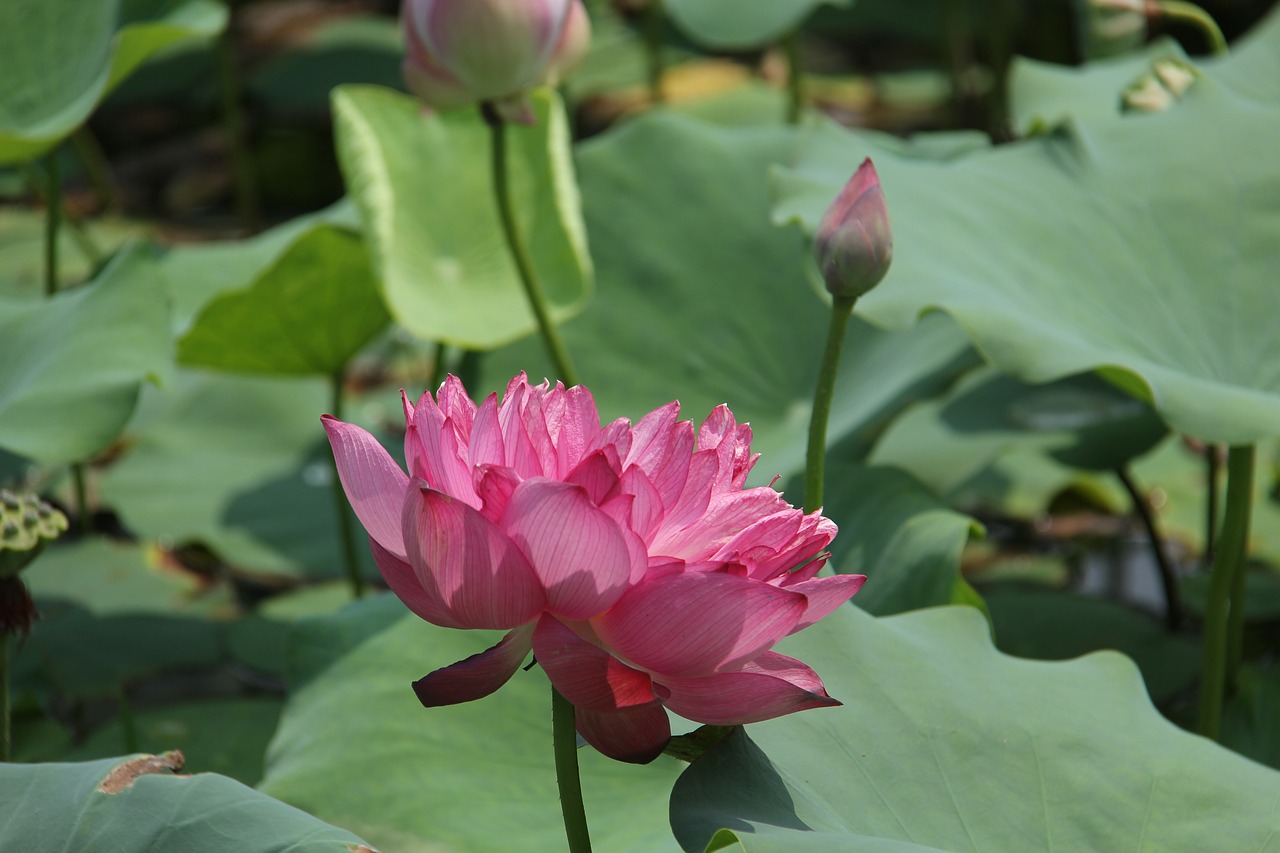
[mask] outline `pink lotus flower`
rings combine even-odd
[[[408,47],[402,70],[409,90],[436,109],[451,109],[487,101],[494,102],[507,117],[522,120],[529,115],[524,103],[524,93],[537,86],[556,83],[576,65],[586,52],[590,34],[589,18],[580,0],[404,0],[401,19]]]
[[[405,398],[407,476],[368,432],[324,415],[343,488],[369,535],[373,555],[388,585],[414,613],[442,627],[510,630],[496,647],[428,675],[413,686],[426,707],[471,701],[490,694],[511,678],[531,650],[557,690],[575,705],[577,730],[593,746],[613,758],[642,763],[657,757],[671,736],[665,707],[693,721],[725,725],[755,722],[810,708],[837,705],[809,666],[769,650],[778,640],[821,619],[851,597],[866,578],[853,575],[816,578],[837,527],[817,512],[806,516],[769,487],[743,487],[757,456],[750,454],[751,430],[720,405],[695,432],[691,422],[679,420],[675,401],[648,414],[634,426],[622,419],[602,427],[593,398],[585,387],[531,386],[523,373],[509,383],[502,403],[492,394],[477,407],[454,376],[413,405]]]
[[[825,213],[815,234],[814,254],[829,292],[838,297],[859,297],[874,288],[886,275],[892,259],[892,235],[882,187],[871,160],[867,157]]]

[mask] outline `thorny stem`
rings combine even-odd
[[[1220,732],[1223,702],[1227,684],[1234,683],[1235,674],[1228,669],[1238,661],[1240,639],[1231,635],[1242,628],[1242,601],[1237,599],[1237,575],[1244,572],[1253,487],[1255,449],[1253,445],[1232,446],[1229,450],[1225,517],[1212,569],[1205,618],[1205,648],[1197,730],[1204,736],[1216,740]]]
[[[804,509],[807,514],[816,511],[823,506],[824,467],[825,463],[827,430],[835,384],[843,343],[856,298],[835,296],[833,300],[828,335],[815,390],[809,431],[804,484]]]
[[[547,302],[516,220],[511,193],[511,179],[508,165],[506,124],[491,103],[481,106],[484,117],[491,130],[492,171],[496,202],[507,244],[541,333],[548,354],[555,370],[567,386],[578,385],[578,377],[560,332],[550,314]]]

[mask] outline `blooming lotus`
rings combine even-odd
[[[523,94],[536,86],[555,83],[576,66],[586,52],[590,34],[589,18],[580,0],[404,0],[401,19],[408,47],[402,70],[409,90],[436,109],[452,109],[480,102],[494,102],[508,118],[528,120]]]
[[[749,723],[815,707],[838,705],[809,666],[769,649],[779,640],[823,618],[858,591],[864,576],[816,577],[837,527],[828,519],[790,507],[772,487],[744,487],[757,456],[750,452],[751,430],[721,405],[698,428],[678,418],[678,402],[662,406],[633,425],[623,418],[602,427],[593,397],[585,387],[531,386],[523,373],[511,381],[501,402],[492,394],[477,407],[454,376],[413,405],[404,394],[406,474],[367,431],[326,415],[323,419],[345,493],[367,531],[375,560],[391,590],[419,617],[446,628],[508,630],[501,642],[480,654],[431,673],[413,685],[426,707],[471,701],[492,693],[512,677],[531,651],[556,689],[574,705],[577,730],[596,749],[619,760],[643,762],[656,758],[671,736],[666,708],[696,722],[725,725]]]

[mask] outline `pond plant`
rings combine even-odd
[[[0,849],[135,851],[951,851],[1279,850],[1280,402],[1280,13],[1272,5],[1079,0],[895,3],[873,0],[416,0],[323,7],[286,0],[9,0],[0,19],[0,632]]]

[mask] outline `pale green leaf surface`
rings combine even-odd
[[[594,392],[604,419],[632,418],[679,398],[684,416],[700,422],[717,405],[727,402],[740,422],[749,421],[754,432],[753,449],[763,454],[752,480],[761,484],[802,469],[810,406],[830,312],[813,283],[818,274],[805,240],[795,230],[774,228],[769,221],[768,167],[789,158],[796,135],[784,127],[726,128],[663,113],[634,120],[582,147],[579,158],[585,212],[601,287],[590,307],[562,329],[585,384]],[[954,325],[940,315],[905,333],[887,333],[854,319],[847,336],[829,430],[833,456],[854,461],[864,455],[885,424],[915,398],[940,392],[977,360]],[[552,373],[538,340],[527,340],[485,358],[485,386],[500,390],[515,372],[525,369],[535,381]]]
[[[1045,663],[1010,658],[993,651],[984,619],[970,608],[947,608],[879,619],[845,607],[822,622],[784,642],[779,649],[813,666],[843,707],[809,711],[748,727],[750,738],[736,733],[688,768],[672,792],[672,824],[685,851],[702,851],[719,829],[752,853],[901,851],[1156,850],[1280,850],[1280,775],[1175,727],[1153,710],[1131,661],[1106,652],[1069,662]]]
[[[333,101],[339,158],[351,197],[359,208],[387,305],[398,322],[421,337],[476,349],[491,349],[534,332],[536,325],[503,235],[494,196],[490,164],[490,130],[474,109],[432,115],[416,99],[388,89],[365,86],[343,86],[334,91]],[[531,95],[537,122],[533,126],[506,126],[515,216],[553,315],[560,322],[580,311],[592,292],[592,272],[573,175],[568,128],[561,103],[554,93],[547,89]]]
[[[178,342],[179,363],[244,373],[334,375],[390,321],[371,271],[368,254],[360,237],[329,226],[319,226],[307,232],[244,289],[224,293],[206,304],[188,332]]]
[[[131,428],[129,451],[103,472],[100,482],[102,501],[118,510],[128,527],[146,538],[176,544],[197,540],[209,546],[227,563],[246,572],[266,575],[323,577],[340,575],[342,568],[332,489],[332,462],[319,419],[329,402],[325,382],[319,379],[290,379],[179,371],[172,388],[147,393]],[[362,561],[373,570],[366,548],[359,548]]]
[[[1011,118],[1019,132],[1025,133],[1037,126],[1050,127],[1068,119],[1116,115],[1121,111],[1122,93],[1141,76],[1151,71],[1154,60],[1170,58],[1186,61],[1186,54],[1175,39],[1161,38],[1135,52],[1074,68],[1021,57],[1014,58],[1010,68],[1009,90]]]
[[[86,851],[193,853],[340,853],[366,849],[358,837],[222,776],[207,774],[186,776],[163,773],[146,773],[117,794],[97,790],[117,766],[128,760],[128,756],[81,763],[29,764],[0,764],[0,789],[7,793],[0,801],[0,847],[13,850]]]
[[[409,615],[399,601],[389,594],[355,604],[336,615],[300,623],[294,644],[293,688],[269,756],[261,790],[357,831],[388,850],[529,853],[563,849],[564,839],[552,757],[549,683],[540,668],[518,673],[494,695],[464,705],[423,709],[410,684],[430,671],[480,651],[497,640],[496,632],[467,632],[438,628]],[[579,751],[586,807],[596,850],[653,853],[675,849],[666,820],[667,795],[682,764],[665,756],[644,768],[610,761],[587,747]]]
[[[228,10],[215,0],[6,0],[5,22],[0,28],[0,74],[6,83],[0,89],[0,164],[36,158],[80,126],[104,97],[139,65],[162,49],[194,39],[210,39],[224,29]]]
[[[880,615],[950,603],[959,574],[959,558],[969,536],[982,530],[973,520],[947,507],[909,474],[892,467],[868,467],[834,463],[827,469],[823,514],[835,521],[843,531],[830,546],[832,557],[829,563],[839,573],[867,575],[867,580],[853,601],[864,610]]]
[[[94,281],[81,288],[47,299],[0,299],[0,445],[13,452],[50,463],[80,460],[102,449],[117,438],[132,413],[143,382],[166,370],[171,361],[167,301],[146,247],[134,246],[119,253]]]
[[[1269,321],[1280,307],[1273,271],[1280,262],[1280,220],[1273,205],[1280,179],[1280,110],[1247,100],[1205,78],[1174,109],[1162,114],[1077,121],[1052,135],[977,153],[945,165],[903,159],[865,138],[827,125],[816,134],[796,169],[779,178],[779,219],[799,218],[812,226],[863,157],[874,153],[893,221],[896,259],[887,279],[859,303],[859,310],[878,324],[910,326],[921,313],[939,308],[954,317],[996,367],[1034,384],[1094,369],[1152,403],[1173,429],[1223,443],[1250,443],[1280,433],[1280,342]]]
[[[358,214],[346,198],[320,211],[294,218],[249,239],[175,245],[157,259],[159,273],[173,300],[173,328],[178,337],[186,333],[203,307],[222,294],[247,287],[279,260],[296,243],[317,228],[328,226],[353,231],[359,228]]]
[[[1186,55],[1177,42],[1163,37],[1135,52],[1075,68],[1016,57],[1010,69],[1010,96],[1012,117],[1016,127],[1025,132],[1035,124],[1055,125],[1068,118],[1087,118],[1117,114],[1122,106],[1122,93],[1142,76],[1151,72],[1156,60],[1168,58],[1186,61]],[[1265,104],[1276,104],[1280,97],[1280,12],[1274,11],[1234,46],[1226,57],[1205,57],[1194,60],[1200,74],[1206,74],[1225,88],[1243,97]]]

